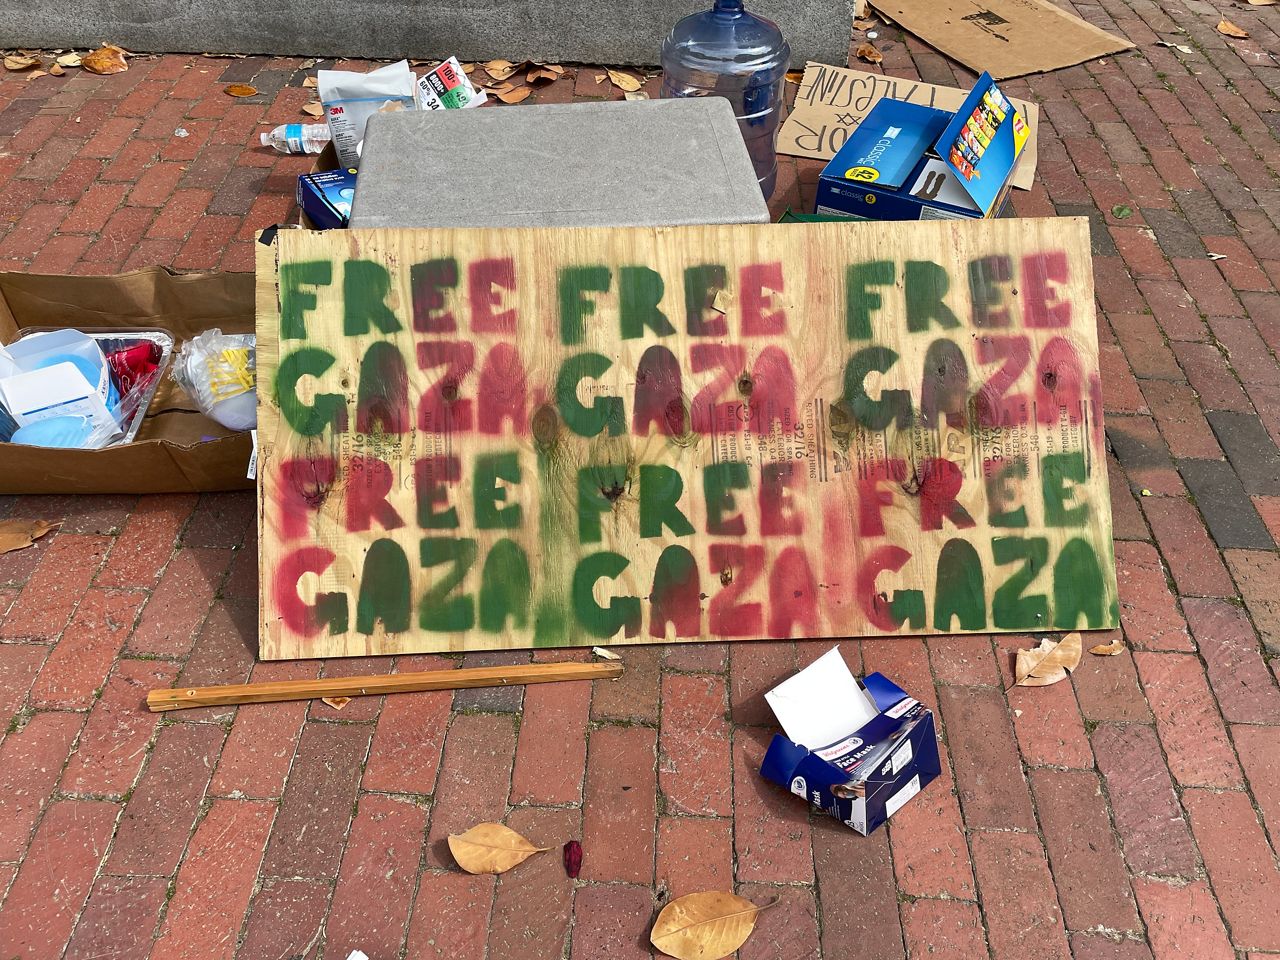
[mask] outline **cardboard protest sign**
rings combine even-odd
[[[778,153],[829,160],[839,151],[878,101],[886,97],[942,110],[957,111],[965,100],[966,92],[958,89],[824,64],[810,62],[806,66],[793,108],[779,132]],[[1038,160],[1037,145],[1038,105],[1009,97],[1028,125],[1029,136],[1014,171],[1011,185],[1021,189],[1031,189]]]
[[[261,654],[264,659],[662,641],[1108,628],[1118,624],[1087,223],[1080,218],[920,224],[840,223],[617,229],[282,231],[258,262],[259,477]]]
[[[977,73],[986,72],[999,80],[1055,70],[1132,48],[1135,44],[1111,34],[1045,0],[873,0],[871,6],[901,27]]]

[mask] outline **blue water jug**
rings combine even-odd
[[[746,11],[741,0],[715,0],[713,9],[680,19],[663,43],[660,56],[664,73],[662,97],[719,96],[727,98],[733,105],[765,199],[772,195],[777,175],[776,140],[784,108],[784,86],[791,50],[775,23]]]

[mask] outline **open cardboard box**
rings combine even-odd
[[[837,647],[764,695],[785,733],[775,735],[762,762],[761,775],[828,813],[862,835],[871,833],[941,773],[933,712],[880,673],[867,674],[860,682],[853,677]]]
[[[96,450],[38,448],[17,444],[0,444],[0,494],[59,494],[195,492],[246,489],[253,485],[245,476],[253,443],[248,433],[233,433],[200,413],[191,398],[173,381],[166,369],[134,442]],[[0,343],[10,344],[23,328],[159,328],[170,332],[178,344],[209,328],[218,327],[227,333],[253,333],[255,319],[254,276],[250,273],[175,274],[157,266],[127,274],[101,277],[0,273]]]

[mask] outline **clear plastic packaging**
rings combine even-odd
[[[173,337],[162,330],[136,329],[81,328],[80,332],[96,341],[108,364],[112,387],[111,422],[95,423],[90,417],[72,416],[56,417],[34,422],[25,428],[11,423],[12,436],[5,436],[4,424],[0,424],[0,439],[28,445],[98,449],[132,442],[141,426],[173,350]],[[51,332],[51,328],[26,328],[21,333],[19,339],[33,335]]]
[[[182,344],[174,361],[172,376],[191,397],[201,412],[230,430],[247,431],[256,427],[256,350],[254,334],[227,335],[217,328],[213,328]]]
[[[680,19],[662,45],[660,56],[663,73],[662,97],[719,96],[731,101],[766,200],[775,188],[777,171],[776,140],[785,109],[783,89],[791,48],[773,22],[745,11],[742,0],[714,0],[713,9]]]

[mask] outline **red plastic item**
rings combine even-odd
[[[161,351],[159,345],[147,342],[108,354],[106,359],[115,377],[118,389],[122,395],[127,394],[134,386],[143,381],[157,368],[161,357]]]

